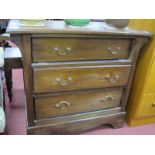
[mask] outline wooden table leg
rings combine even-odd
[[[7,67],[7,63],[4,68],[6,83],[7,90],[8,92],[8,96],[11,103],[12,101],[12,70],[8,65]]]

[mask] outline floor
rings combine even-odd
[[[7,134],[10,135],[24,135],[26,134],[25,115],[24,100],[25,96],[24,98],[23,74],[21,69],[17,69],[13,71],[13,102],[9,104],[9,100],[8,100],[6,88],[4,88],[5,93],[6,107],[6,120],[7,120],[6,124]],[[88,132],[82,133],[82,135],[155,135],[155,124],[145,125],[146,126],[133,127],[131,128],[126,125],[128,124],[124,124],[124,127],[119,129],[112,129],[110,126],[106,125],[96,129]]]

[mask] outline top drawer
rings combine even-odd
[[[32,38],[32,48],[33,62],[41,62],[58,61],[62,61],[83,60],[92,60],[113,59],[119,59],[128,58],[130,46],[131,44],[131,39],[127,39],[119,38],[115,39],[93,38],[46,38],[42,37],[40,38],[36,37]]]

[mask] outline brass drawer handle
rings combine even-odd
[[[56,104],[56,108],[60,108],[61,109],[65,107],[68,107],[72,104],[70,102],[66,101],[60,101],[60,102]]]
[[[107,49],[111,54],[115,55],[119,53],[121,48],[119,47],[118,47],[115,49],[111,48],[113,47],[108,47]]]
[[[67,55],[71,50],[71,48],[69,47],[65,48],[65,50],[62,50],[57,47],[54,47],[53,49],[58,55],[63,56]]]
[[[70,52],[72,50],[71,47],[67,47],[65,50],[68,52]]]
[[[114,83],[117,82],[120,77],[117,73],[116,76],[115,74],[112,78],[110,75],[106,75],[105,77],[110,83]]]
[[[69,85],[72,80],[72,77],[68,77],[66,80],[62,80],[59,78],[56,79],[56,82],[62,86],[66,86]]]
[[[109,101],[110,102],[114,100],[114,97],[110,95],[108,96],[107,96],[100,100],[101,102],[105,102]]]
[[[155,107],[155,102],[153,102],[152,105],[152,107]]]

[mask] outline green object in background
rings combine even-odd
[[[88,19],[66,19],[64,20],[67,25],[76,26],[85,26],[89,24],[90,20]]]

